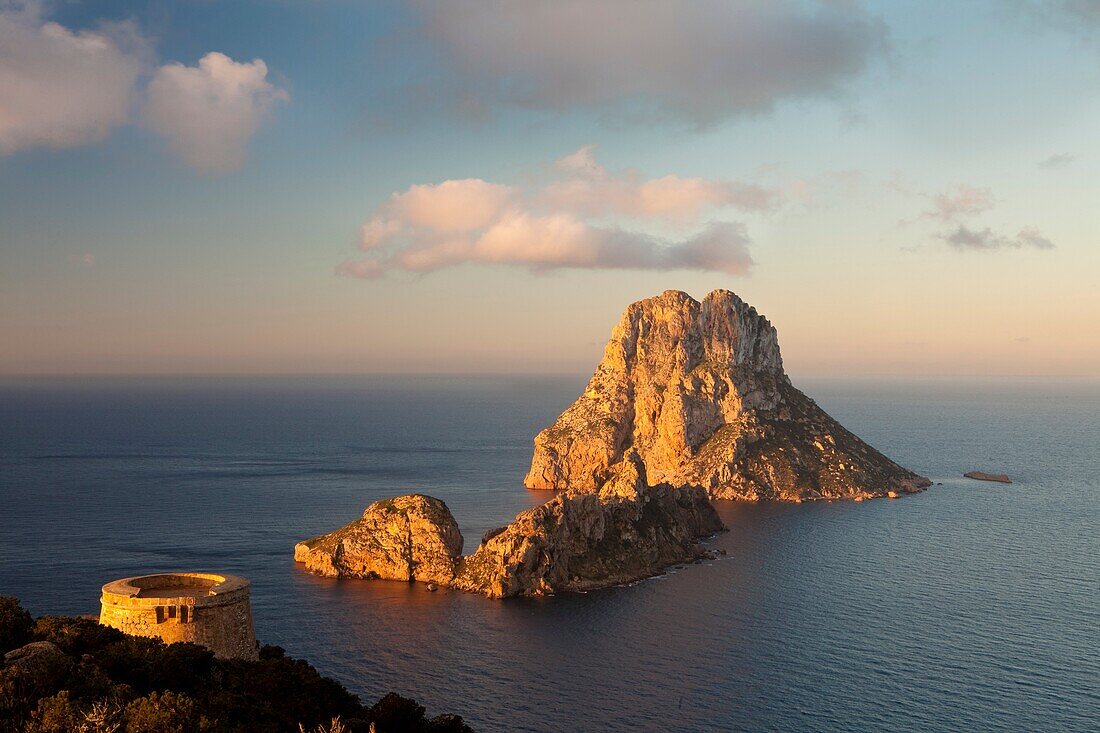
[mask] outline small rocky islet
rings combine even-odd
[[[1010,484],[1013,482],[1008,475],[1003,473],[989,473],[981,471],[971,471],[963,474],[964,478],[982,481]]]
[[[801,501],[895,497],[924,490],[932,482],[887,458],[831,418],[816,403],[793,386],[784,371],[776,330],[768,320],[730,291],[716,289],[701,302],[677,290],[631,304],[613,331],[602,359],[583,394],[537,437],[526,487],[559,491],[549,501],[519,514],[510,524],[485,534],[475,552],[463,557],[463,537],[449,509],[441,500],[417,494],[372,503],[360,518],[333,532],[297,543],[294,558],[319,575],[418,581],[496,597],[549,595],[563,591],[584,591],[626,583],[655,575],[672,565],[708,556],[699,541],[725,529],[710,499]]]

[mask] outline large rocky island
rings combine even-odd
[[[571,489],[596,492],[627,452],[635,450],[644,462],[649,481],[703,487],[711,498],[750,500],[771,499],[792,501],[889,496],[918,492],[931,482],[893,462],[833,420],[815,402],[793,386],[784,371],[776,330],[765,317],[730,291],[716,289],[700,303],[681,291],[670,291],[629,305],[611,336],[602,359],[583,394],[552,424],[536,437],[534,458],[524,484],[535,489]]]
[[[487,533],[473,554],[462,557],[463,537],[444,502],[417,494],[382,500],[368,507],[362,517],[335,531],[297,543],[294,558],[316,574],[424,582],[497,597],[589,590],[634,581],[708,554],[698,540],[725,529],[709,499],[794,501],[894,497],[923,490],[930,480],[901,467],[845,429],[793,385],[784,372],[775,327],[730,291],[716,290],[700,302],[677,290],[631,304],[614,330],[603,357],[584,393],[549,427],[535,437],[535,451],[526,486],[561,491],[545,503],[519,514],[509,525]]]

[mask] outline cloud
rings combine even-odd
[[[927,197],[932,201],[933,207],[921,213],[921,219],[933,219],[943,223],[954,225],[954,229],[935,235],[958,251],[989,251],[1013,248],[1053,249],[1055,245],[1034,227],[1026,226],[1014,236],[1008,236],[995,231],[988,227],[982,228],[973,227],[963,222],[994,208],[996,201],[991,189],[960,185],[945,192]]]
[[[70,255],[69,261],[72,265],[83,268],[91,268],[95,266],[97,261],[95,255],[91,253],[85,253],[83,254],[78,254]]]
[[[1046,250],[1054,248],[1054,244],[1033,227],[1026,227],[1018,232],[1015,237],[1009,237],[993,232],[990,228],[978,229],[972,229],[964,225],[959,225],[956,229],[938,236],[959,251],[988,251],[1009,248],[1018,248],[1027,247]]]
[[[759,185],[732,181],[689,178],[672,175],[646,180],[636,169],[613,174],[597,163],[594,156],[595,146],[589,145],[555,161],[555,169],[568,175],[565,179],[551,183],[541,193],[543,203],[549,207],[565,209],[591,216],[615,215],[636,218],[661,217],[680,220],[694,220],[706,209],[726,206],[745,211],[759,211],[774,208],[778,203],[778,192]]]
[[[751,269],[750,240],[743,223],[702,220],[703,214],[726,206],[752,210],[774,205],[777,194],[745,184],[675,176],[647,179],[634,170],[615,175],[596,163],[593,146],[587,146],[554,162],[555,179],[531,191],[477,179],[450,180],[437,184],[419,184],[391,196],[361,227],[359,247],[370,256],[338,265],[337,274],[366,279],[380,278],[392,270],[423,273],[470,262],[523,267],[538,273],[563,268],[656,270],[687,269],[742,275]],[[658,222],[672,217],[680,227],[690,226],[695,233],[674,239],[622,226],[618,221]]]
[[[1095,0],[1011,0],[1008,7],[1017,11],[1030,28],[1041,28],[1048,27],[1068,31],[1080,35],[1087,35],[1100,29],[1100,3]]]
[[[1100,4],[1095,0],[1052,0],[1049,4],[1053,6],[1056,11],[1060,11],[1066,15],[1070,21],[1086,23],[1094,27],[1100,27]]]
[[[1041,161],[1037,163],[1037,167],[1045,169],[1053,169],[1065,167],[1075,160],[1075,156],[1067,153],[1061,153],[1059,154],[1053,154]]]
[[[154,68],[149,44],[130,23],[104,23],[96,30],[71,30],[43,19],[40,2],[0,0],[0,156],[38,147],[59,149],[100,142],[115,128],[130,122],[142,79],[152,74],[145,96],[145,117],[150,127],[167,139],[171,148],[190,165],[205,172],[237,169],[243,162],[246,144],[272,106],[289,96],[266,80],[267,68],[262,59],[240,64],[221,53],[207,53],[195,68],[173,63]]]
[[[38,3],[0,3],[0,156],[36,147],[63,148],[103,141],[111,130],[129,121],[136,83],[146,64],[146,48],[143,40],[126,24],[103,25],[99,30],[72,31],[56,23],[42,21]]]
[[[371,259],[364,259],[360,260],[347,260],[336,267],[336,274],[344,276],[363,279],[375,279],[381,277],[385,274],[385,266],[379,261]]]
[[[288,94],[267,81],[267,66],[260,58],[249,62],[237,62],[222,53],[212,52],[202,57],[196,68],[173,62],[157,69],[148,87],[146,114],[149,126],[168,141],[169,147],[189,165],[201,171],[224,172],[237,169],[243,164],[248,141],[276,102],[289,100]]]
[[[368,258],[348,261],[338,266],[337,274],[374,280],[393,269],[424,273],[469,262],[523,267],[537,273],[566,268],[649,270],[685,269],[721,272],[732,275],[745,275],[753,264],[749,249],[750,240],[742,223],[712,222],[699,234],[681,241],[673,242],[649,235],[613,227],[595,227],[569,214],[535,215],[519,210],[510,212],[486,230],[445,236],[420,235],[408,246],[398,249],[385,259]]]
[[[422,228],[439,232],[460,232],[486,228],[498,219],[505,208],[519,195],[512,187],[487,182],[479,179],[447,180],[437,185],[414,185],[405,192],[393,194],[384,206],[362,226],[360,234],[360,248],[366,250],[381,246],[408,229]]]
[[[596,161],[595,156],[596,145],[588,144],[571,153],[561,157],[555,161],[554,166],[557,170],[567,174],[588,177],[600,177],[606,174],[606,170]]]
[[[931,209],[923,212],[922,217],[936,219],[949,222],[964,217],[973,216],[992,209],[996,203],[991,190],[987,188],[974,187],[963,184],[958,186],[954,189],[930,197],[933,205]]]
[[[448,73],[444,85],[460,91],[455,106],[478,111],[499,104],[546,110],[585,108],[617,112],[622,118],[666,118],[703,126],[734,116],[768,111],[780,100],[833,93],[864,70],[886,45],[885,26],[854,3],[829,0],[631,0],[533,2],[485,0],[478,2],[416,2],[425,37],[442,52]]]

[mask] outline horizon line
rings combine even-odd
[[[260,377],[266,378],[291,377],[299,378],[308,377],[503,377],[517,378],[532,377],[589,377],[594,371],[481,371],[467,370],[445,371],[393,371],[386,371],[167,371],[13,372],[0,372],[0,379],[47,379],[114,378],[237,378]],[[826,372],[803,372],[787,373],[788,377],[794,379],[1034,379],[1100,379],[1100,373],[966,373],[938,372],[934,373],[884,372],[859,373],[830,371]]]

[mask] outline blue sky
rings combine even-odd
[[[632,300],[676,287],[700,297],[716,286],[735,290],[775,322],[789,369],[797,374],[1100,374],[1100,288],[1096,288],[1100,141],[1100,3],[1078,0],[1043,2],[794,2],[602,4],[294,2],[206,2],[1,3],[9,50],[0,49],[0,333],[2,372],[506,371],[579,372],[590,370],[617,315]],[[45,30],[50,24],[109,43],[113,66],[86,63],[80,89]],[[420,185],[416,206],[462,212],[496,190],[504,202],[470,225],[425,223],[406,191]],[[103,134],[68,131],[49,115],[88,116],[88,103],[65,110],[64,101],[103,88],[94,99]],[[361,226],[372,221],[395,232],[365,251]],[[26,77],[54,102],[40,106],[10,80]],[[471,179],[489,184],[448,198],[443,181]],[[721,241],[700,240],[715,222],[728,224]],[[733,189],[765,192],[769,205],[754,204]],[[104,100],[112,89],[129,95],[119,106]],[[211,53],[225,55],[218,67],[199,63]]]

